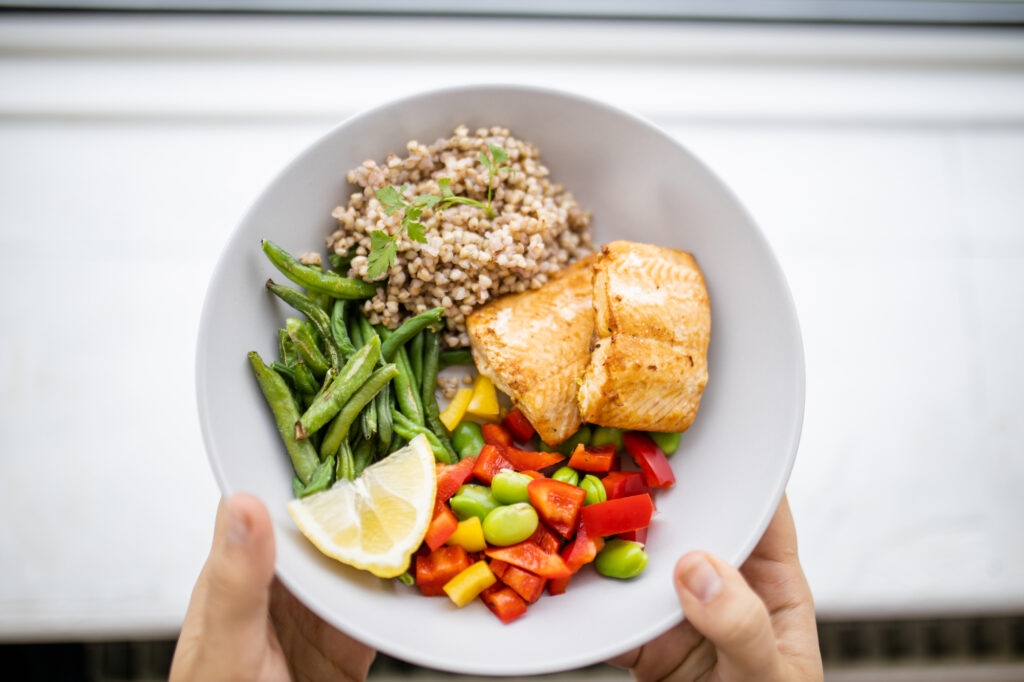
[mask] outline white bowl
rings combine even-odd
[[[647,642],[681,620],[682,614],[672,588],[671,569],[679,556],[693,549],[711,550],[737,565],[745,559],[765,529],[783,493],[798,446],[804,403],[804,364],[799,326],[785,278],[763,235],[730,191],[692,154],[651,123],[600,102],[561,92],[521,86],[476,86],[434,91],[401,99],[344,121],[298,156],[265,189],[232,236],[217,264],[204,304],[197,347],[196,380],[201,426],[213,471],[224,495],[244,490],[260,497],[271,511],[277,538],[277,574],[294,594],[329,623],[387,654],[431,668],[471,674],[514,675],[547,673],[592,664]],[[264,288],[264,280],[277,274],[260,250],[260,238],[270,238],[292,252],[322,249],[335,224],[329,212],[349,196],[345,173],[369,157],[380,161],[390,152],[401,153],[410,138],[429,143],[463,123],[472,128],[499,124],[537,145],[553,179],[567,187],[593,216],[594,242],[600,244],[620,237],[692,251],[707,277],[712,313],[708,384],[694,426],[683,435],[681,448],[671,459],[678,483],[655,497],[658,511],[648,535],[649,564],[642,575],[629,581],[605,579],[586,569],[563,596],[543,596],[521,619],[504,626],[478,600],[460,611],[444,598],[422,598],[417,590],[349,568],[320,555],[298,531],[284,509],[292,494],[290,464],[245,357],[250,349],[276,357],[276,332],[287,312]]]

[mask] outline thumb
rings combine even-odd
[[[723,680],[776,679],[780,659],[768,611],[764,603],[751,589],[741,574],[725,561],[714,555],[698,551],[685,554],[676,565],[674,579],[677,594],[687,621],[713,644],[717,651],[719,672]]]
[[[249,628],[265,628],[269,604],[269,588],[274,576],[275,545],[270,517],[263,503],[256,497],[241,492],[219,504],[212,547],[202,575],[205,586],[204,617],[206,636],[244,637],[252,632]]]

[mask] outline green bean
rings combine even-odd
[[[642,572],[648,562],[648,556],[640,543],[616,538],[608,541],[605,546],[597,555],[595,559],[595,567],[600,574],[610,577],[622,579],[632,578]]]
[[[356,476],[354,468],[354,460],[353,453],[347,439],[343,439],[339,447],[337,455],[337,479],[354,480]]]
[[[305,487],[301,480],[297,476],[293,476],[292,481],[292,486],[293,494],[295,498],[300,498]]]
[[[366,467],[370,465],[374,458],[374,445],[372,441],[360,440],[355,449],[353,456],[353,468],[354,476],[358,477]]]
[[[333,338],[330,319],[324,309],[311,299],[300,292],[287,286],[279,285],[268,279],[266,285],[269,290],[294,308],[305,315],[323,339],[326,351],[330,359],[330,364],[336,369],[340,368],[339,351]]]
[[[255,351],[250,351],[248,356],[260,388],[273,414],[280,435],[284,442],[296,474],[304,484],[308,484],[320,462],[312,445],[307,442],[297,440],[294,436],[294,423],[299,417],[295,401],[283,378],[264,364],[261,358]]]
[[[290,337],[287,329],[281,328],[278,330],[279,352],[281,362],[287,365],[291,365],[295,363],[297,356],[295,346]]]
[[[453,462],[458,461],[459,457],[452,446],[448,430],[441,421],[439,416],[440,412],[436,397],[436,392],[438,372],[438,363],[440,348],[440,333],[424,330],[419,335],[424,338],[423,359],[423,371],[421,395],[422,400],[425,424],[435,433],[448,454],[448,458]]]
[[[393,434],[392,420],[390,408],[391,401],[390,398],[390,384],[387,384],[377,395],[375,399],[378,423],[377,434],[380,440],[385,446],[389,444]]]
[[[294,373],[298,392],[302,395],[314,396],[319,391],[319,387],[316,378],[314,374],[304,362],[300,358],[298,362],[292,366]]]
[[[421,400],[419,393],[414,387],[414,380],[412,376],[407,355],[404,351],[404,347],[400,347],[394,361],[399,371],[394,383],[397,403],[402,414],[408,417],[418,424],[423,426],[424,422]]]
[[[441,352],[439,360],[439,368],[443,369],[449,366],[456,365],[473,365],[474,363],[470,349],[466,348],[462,348]]]
[[[305,364],[318,378],[323,377],[330,363],[320,351],[307,326],[302,321],[295,318],[287,318],[286,323],[287,331],[299,356]]]
[[[382,354],[385,360],[390,362],[398,350],[417,333],[428,326],[435,326],[439,324],[444,312],[444,308],[438,307],[419,314],[407,320],[395,330],[386,337],[382,346]]]
[[[420,330],[406,346],[410,362],[410,368],[417,386],[422,390],[423,382],[423,361],[424,337],[431,332],[425,330]]]
[[[308,267],[301,264],[297,259],[269,240],[262,240],[262,247],[272,264],[292,281],[308,289],[313,289],[330,295],[335,298],[355,300],[369,298],[376,294],[377,286],[355,279],[341,277],[334,273]]]
[[[320,463],[314,473],[309,483],[298,492],[296,496],[301,498],[327,489],[334,480],[335,470],[335,465],[334,458],[332,455]]]
[[[369,439],[376,435],[378,428],[378,416],[376,406],[376,400],[369,403],[364,409],[361,415],[361,426],[364,438]],[[364,346],[372,341],[379,344],[380,340],[370,324],[362,314],[357,314],[357,321],[360,328],[360,332]]]
[[[445,449],[434,433],[426,427],[415,423],[396,409],[392,409],[393,428],[395,433],[410,441],[417,435],[425,435],[437,460],[443,463],[450,464],[455,461]]]
[[[332,336],[338,349],[342,354],[347,355],[354,353],[356,349],[348,335],[348,331],[345,322],[345,311],[347,303],[345,300],[335,300],[331,312],[330,323]]]
[[[535,532],[539,523],[538,513],[528,502],[520,502],[514,504],[498,507],[489,512],[483,520],[483,533],[488,545],[505,546],[514,545],[527,539]]]
[[[396,578],[406,586],[411,586],[415,585],[415,580],[411,574],[407,571]]]
[[[296,380],[294,368],[287,365],[279,361],[274,361],[270,363],[269,367],[283,377],[292,388],[294,388]]]
[[[380,342],[375,338],[373,342],[367,344],[353,355],[333,380],[329,383],[325,381],[325,387],[295,425],[296,438],[302,439],[315,432],[325,425],[340,412],[347,402],[369,378],[380,356]],[[327,376],[334,370],[329,370]]]
[[[366,404],[371,401],[381,389],[399,373],[395,365],[389,364],[375,371],[347,402],[332,422],[320,446],[320,451],[323,456],[336,453],[342,440],[346,438],[352,424]]]

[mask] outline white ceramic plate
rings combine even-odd
[[[231,237],[216,267],[204,305],[197,348],[197,392],[201,425],[212,468],[223,493],[253,492],[267,504],[276,527],[278,576],[302,601],[331,624],[390,655],[428,667],[470,674],[513,675],[547,673],[595,663],[644,643],[680,621],[682,615],[671,586],[671,570],[677,558],[691,549],[706,549],[741,564],[763,532],[783,492],[797,450],[804,404],[804,364],[798,323],[786,281],[763,235],[728,189],[693,155],[649,122],[599,102],[564,93],[519,86],[476,86],[434,91],[402,99],[346,120],[302,153],[271,182]],[[321,250],[334,225],[329,213],[350,194],[345,172],[367,158],[381,160],[390,152],[402,152],[410,138],[428,143],[447,135],[461,122],[472,128],[499,124],[538,146],[554,180],[566,186],[592,214],[595,244],[622,238],[686,249],[695,255],[705,275],[713,308],[708,382],[697,418],[671,461],[678,483],[657,496],[658,513],[648,533],[649,564],[641,577],[616,582],[586,570],[563,596],[543,596],[519,621],[504,626],[478,600],[460,611],[444,598],[422,598],[416,590],[348,568],[320,555],[295,528],[284,507],[292,496],[290,464],[245,357],[252,348],[265,357],[276,357],[276,331],[287,312],[262,286],[268,276],[280,278],[260,250],[260,238],[270,238],[291,251]]]

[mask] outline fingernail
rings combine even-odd
[[[685,588],[697,597],[699,601],[706,602],[713,598],[720,590],[722,585],[721,579],[710,562],[702,556],[690,566],[688,570],[683,574],[682,579]]]
[[[229,544],[242,545],[246,544],[249,534],[249,524],[247,518],[230,501],[228,502],[226,536]]]

